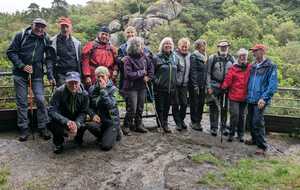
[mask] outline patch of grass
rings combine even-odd
[[[6,167],[1,167],[0,170],[0,188],[1,190],[4,189],[8,189],[8,183],[7,185],[8,179],[9,174],[10,176],[10,172],[8,168]]]
[[[199,183],[207,185],[211,187],[223,187],[228,186],[235,190],[247,190],[280,189],[287,189],[300,190],[300,165],[286,158],[287,159],[276,160],[278,159],[242,159],[235,164],[231,165],[221,165],[219,172],[209,173],[204,176],[200,179]],[[193,158],[196,160],[200,160],[200,162],[196,161],[196,162],[201,163],[202,157],[196,156]],[[216,163],[223,163],[220,160]],[[209,155],[207,158],[212,159]]]
[[[223,161],[217,158],[213,155],[210,153],[205,153],[201,154],[197,154],[192,156],[192,161],[193,161],[200,164],[207,163],[217,166],[221,166],[225,163]]]

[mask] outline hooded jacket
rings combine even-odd
[[[241,64],[235,63],[229,70],[222,84],[221,88],[224,89],[228,89],[228,98],[231,100],[239,102],[243,102],[246,100],[248,83],[250,72],[251,65],[249,64],[245,65],[244,68]]]
[[[178,66],[177,81],[177,86],[182,87],[186,87],[188,86],[190,71],[190,67],[191,63],[190,62],[190,58],[191,54],[189,53],[185,55],[182,54],[178,51],[176,51],[176,55],[179,61],[177,62],[179,63]]]
[[[263,99],[268,105],[270,102],[272,97],[277,90],[278,84],[277,71],[277,67],[270,59],[266,59],[260,64],[253,64],[250,71],[250,77],[248,85],[248,89],[247,102],[252,104],[256,104],[259,100],[259,99]]]
[[[117,106],[117,102],[116,95],[117,89],[113,84],[113,83],[110,79],[106,87],[107,88],[101,88],[98,82],[97,82],[91,87],[90,92],[91,107],[93,110],[93,112],[100,116],[101,120],[105,121],[106,120],[112,121],[114,126],[118,129],[120,126],[120,122],[119,111]]]
[[[45,62],[45,52],[47,54],[48,47],[50,46],[50,41],[46,33],[42,36],[38,36],[33,33],[31,26],[22,31],[16,34],[13,40],[7,50],[7,55],[9,59],[13,64],[13,74],[21,77],[28,78],[28,73],[22,70],[27,65],[32,65],[33,71],[32,78],[43,78],[44,74],[43,65]],[[51,64],[47,64],[47,74],[49,80],[53,79],[53,70]]]

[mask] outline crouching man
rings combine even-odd
[[[53,134],[53,142],[55,146],[54,153],[58,154],[62,152],[63,150],[64,137],[75,137],[75,141],[79,144],[82,144],[82,139],[84,127],[84,121],[86,116],[89,112],[89,98],[87,92],[83,90],[80,86],[80,74],[77,72],[67,72],[66,75],[65,84],[59,87],[55,92],[50,102],[49,114],[51,121],[48,127]]]
[[[90,95],[91,107],[94,113],[92,116],[93,122],[89,122],[86,126],[89,131],[97,138],[99,143],[102,150],[109,151],[113,147],[117,140],[120,140],[120,122],[119,111],[117,105],[116,95],[117,89],[113,84],[111,80],[109,80],[109,70],[103,66],[98,66],[95,71],[95,75],[97,80],[95,84],[89,89]]]

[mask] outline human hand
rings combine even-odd
[[[144,82],[147,82],[151,79],[147,76],[144,76],[143,80],[144,78]]]
[[[26,73],[32,74],[33,72],[33,70],[32,65],[25,65],[25,67],[23,67],[23,71],[28,72]]]
[[[101,78],[99,78],[99,82],[100,88],[106,88],[107,84],[107,81],[105,79]]]
[[[91,78],[90,77],[86,77],[85,79],[85,83],[87,86],[91,86],[92,84]]]
[[[259,109],[263,109],[265,105],[265,101],[262,99],[261,98],[258,102],[258,107]]]

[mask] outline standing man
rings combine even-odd
[[[118,68],[116,62],[116,52],[115,48],[111,45],[109,41],[110,37],[110,32],[107,26],[102,26],[104,27],[101,27],[96,39],[87,43],[83,48],[82,57],[82,70],[83,72],[85,85],[88,87],[90,86],[96,82],[96,78],[94,73],[96,68],[99,66],[104,66],[108,68],[110,73],[110,79],[115,82],[116,79],[118,74]]]
[[[264,114],[265,109],[267,105],[269,105],[272,97],[277,90],[278,83],[277,72],[277,65],[273,64],[271,60],[265,57],[266,51],[267,49],[265,45],[261,44],[257,44],[251,49],[255,58],[255,61],[251,68],[250,73],[250,77],[248,85],[248,96],[247,94],[248,110],[249,124],[251,131],[251,135],[252,139],[245,142],[249,144],[257,145],[258,149],[255,154],[264,154],[267,149],[267,143],[265,137]]]
[[[58,24],[60,28],[60,33],[56,35],[51,39],[52,43],[53,53],[53,59],[48,59],[49,62],[50,60],[50,64],[53,64],[54,68],[54,75],[57,87],[58,86],[60,86],[65,83],[65,81],[66,73],[72,71],[76,72],[81,73],[81,42],[71,35],[72,31],[72,22],[70,18],[64,17],[60,17],[58,23]]]
[[[202,120],[203,110],[205,102],[205,97],[207,70],[207,62],[206,45],[206,41],[202,39],[199,39],[194,42],[195,51],[192,53],[191,58],[190,78],[189,85],[190,105],[191,119],[191,125],[190,123],[191,128],[195,130],[202,131],[201,120]]]
[[[223,92],[223,91],[220,87],[222,83],[229,68],[231,68],[235,61],[234,57],[229,54],[229,49],[230,45],[227,40],[221,40],[218,44],[218,50],[217,54],[211,55],[208,60],[207,85],[209,98],[208,96],[208,102],[209,106],[211,135],[213,136],[217,136],[217,132],[219,123],[219,112],[221,115],[221,130],[225,136],[229,134],[226,128],[227,116],[228,101],[227,94]],[[223,131],[224,128],[227,131]]]
[[[49,128],[53,134],[53,142],[55,146],[54,151],[57,154],[62,153],[63,149],[64,138],[67,134],[75,137],[75,141],[80,145],[82,142],[83,133],[85,129],[84,126],[84,122],[86,115],[90,113],[89,110],[89,98],[87,92],[81,88],[80,83],[80,74],[77,72],[66,72],[65,84],[60,86],[55,92],[50,102],[49,115],[51,119],[49,126]]]
[[[47,25],[46,21],[40,18],[35,18],[31,25],[23,31],[16,34],[7,51],[7,56],[13,64],[13,77],[16,94],[17,114],[17,124],[21,131],[19,141],[27,141],[29,134],[28,126],[29,122],[28,117],[28,85],[32,83],[32,90],[35,98],[37,109],[37,120],[40,136],[46,140],[51,139],[46,129],[46,125],[48,121],[48,117],[45,103],[44,92],[44,88],[43,75],[44,77],[43,65],[45,62],[44,55],[46,52],[50,42],[47,36],[46,29]],[[54,83],[52,71],[52,66],[48,64],[47,67],[48,80],[52,83]]]
[[[175,102],[172,106],[172,113],[174,120],[176,124],[176,128],[179,132],[180,131],[184,129],[187,129],[187,125],[184,123],[184,119],[185,119],[188,101],[187,98],[188,86],[190,70],[190,57],[191,55],[189,51],[190,45],[190,40],[187,38],[181,38],[178,42],[178,48],[176,52],[175,53],[179,61],[178,68],[177,77],[176,92],[175,90],[176,98],[175,96],[176,101]]]

